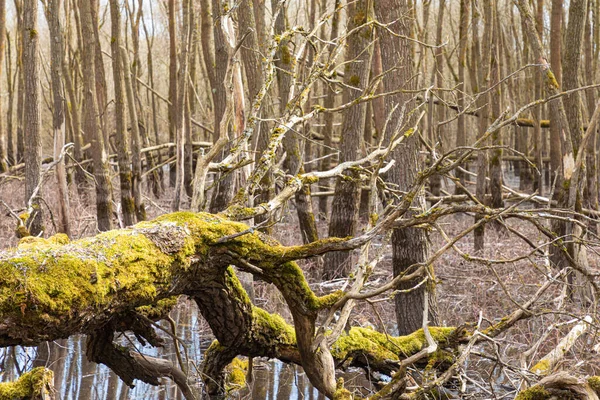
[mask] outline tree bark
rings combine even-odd
[[[361,96],[362,92],[368,85],[369,76],[372,53],[372,42],[373,30],[369,25],[355,31],[348,37],[345,57],[346,61],[344,81],[350,87],[344,90],[343,99],[344,103],[349,103]],[[345,237],[354,235],[357,228],[360,194],[360,178],[356,172],[349,172],[337,179],[329,227],[329,237]],[[340,162],[344,162],[357,159],[363,136],[366,114],[366,104],[358,103],[344,111],[343,117],[340,156]],[[351,268],[351,252],[337,252],[327,254],[324,259],[322,279],[328,280],[347,276]],[[372,13],[370,0],[361,0],[349,5],[347,31],[353,30],[365,24]]]
[[[550,28],[550,63],[556,80],[559,86],[562,84],[562,37],[563,13],[563,0],[552,0],[552,6]],[[550,144],[550,150],[551,186],[556,180],[556,175],[560,173],[562,148],[561,150],[561,134],[559,124],[552,124],[550,128],[550,133],[551,137]],[[551,191],[557,190],[552,188]]]
[[[132,226],[135,222],[135,204],[132,193],[132,177],[129,134],[125,127],[125,103],[123,91],[123,66],[120,47],[122,45],[121,34],[121,19],[120,6],[117,0],[110,0],[111,26],[111,45],[115,114],[115,131],[117,147],[119,174],[121,205],[121,210],[123,217],[123,222],[125,226]]]
[[[42,158],[41,125],[40,102],[38,49],[39,45],[39,35],[37,22],[38,0],[25,0],[23,6],[23,28],[22,32],[23,52],[24,94],[27,100],[24,104],[23,125],[24,137],[28,150],[24,152],[25,170],[25,204],[29,206],[30,198],[33,211],[27,218],[26,225],[30,234],[37,235],[43,231],[42,212],[40,200],[41,196],[41,190],[32,198],[36,189],[40,183]]]
[[[51,79],[53,99],[53,119],[52,123],[54,136],[54,159],[58,160],[65,143],[65,101],[62,80],[62,67],[64,60],[64,40],[60,20],[61,0],[51,0],[48,4],[46,18],[47,18],[51,37]],[[71,233],[69,215],[70,211],[66,170],[64,158],[56,166],[56,176],[59,195],[60,213],[60,218],[59,231],[65,233],[70,237]],[[1,45],[0,45],[0,54],[4,53]],[[4,36],[0,27],[0,37]],[[0,55],[0,66],[2,63],[2,56]]]
[[[214,142],[221,136],[221,121],[225,113],[227,97],[225,83],[225,79],[229,58],[226,39],[223,32],[221,15],[222,11],[219,0],[212,0],[212,12],[215,22],[213,25],[214,49],[215,71],[215,86],[212,87],[214,110],[213,108],[214,124]],[[210,212],[218,212],[224,210],[231,201],[234,193],[233,173],[221,173],[217,175],[210,204]],[[229,146],[225,146],[221,156],[223,157],[229,152]],[[226,137],[230,134],[226,131]]]
[[[108,165],[103,136],[101,132],[98,117],[98,107],[96,102],[95,61],[96,44],[92,24],[92,14],[90,2],[86,0],[79,0],[81,23],[82,27],[83,45],[82,51],[83,67],[86,72],[83,76],[84,94],[84,130],[92,145],[92,156],[94,167],[94,174],[96,186],[96,208],[98,228],[102,232],[112,229],[112,187],[109,176]]]
[[[401,87],[412,90],[414,83],[413,76],[411,42],[396,37],[382,29],[379,33],[383,66],[383,70],[387,71],[398,66],[402,67],[384,77],[383,83],[386,93]],[[407,293],[398,293],[395,298],[399,334],[411,332],[422,326],[425,301],[428,301],[429,321],[434,325],[437,320],[437,307],[433,282],[429,279],[427,283]],[[393,262],[394,277],[411,270],[413,265],[428,260],[429,246],[426,230],[417,228],[395,229],[392,234]],[[395,149],[392,156],[397,162],[389,172],[388,180],[398,185],[399,190],[404,191],[411,187],[418,175],[420,168],[420,162],[418,158],[419,144],[417,135],[409,133],[402,146]],[[411,13],[412,2],[404,0],[382,0],[374,3],[376,17],[380,23],[393,23],[389,28],[398,34],[410,37],[412,22],[407,16]],[[387,113],[391,113],[396,105],[406,106],[407,113],[412,110],[410,96],[401,93],[387,96],[385,104]],[[393,131],[385,133],[388,139],[404,126],[413,126],[400,115],[400,110],[396,110],[389,118],[388,127]],[[421,279],[400,284],[399,289],[413,288]],[[416,199],[416,207],[423,207],[424,198],[420,194]],[[428,278],[433,279],[433,268],[429,265]]]
[[[470,5],[469,0],[460,0],[460,13],[458,53],[458,89],[459,93],[458,98],[458,106],[460,110],[464,110],[465,106],[466,89],[465,82],[465,72],[467,48],[467,42],[469,21]],[[465,115],[461,114],[458,118],[458,123],[456,139],[456,146],[459,147],[466,146],[467,142],[467,135],[465,121]],[[465,184],[466,176],[460,171],[456,171],[456,176],[463,186]],[[463,192],[463,191],[458,185],[454,193],[459,194]]]

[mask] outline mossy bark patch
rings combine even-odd
[[[8,400],[25,399],[29,400],[54,399],[53,371],[42,367],[38,367],[24,374],[17,380],[13,382],[0,383],[0,400]]]

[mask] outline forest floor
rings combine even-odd
[[[493,265],[470,262],[451,249],[443,255],[435,265],[439,320],[444,326],[456,326],[466,323],[479,323],[482,330],[512,312],[531,297],[551,271],[544,256],[536,254],[511,263]],[[561,292],[557,289],[551,289],[542,296],[538,314],[519,323],[505,334],[478,347],[469,358],[464,372],[468,393],[461,398],[512,398],[511,394],[521,383],[519,374],[512,370],[527,369],[557,344],[573,326],[575,315],[581,316],[593,312],[577,301],[569,303],[568,308],[560,306]],[[350,325],[371,326],[392,335],[397,331],[393,300],[388,297],[357,305],[351,317]],[[600,357],[591,348],[599,340],[590,333],[580,339],[558,367],[580,376],[600,374]],[[486,232],[486,249],[482,255],[490,259],[512,259],[532,252],[530,246],[514,235],[507,235],[505,231],[488,228]],[[85,199],[72,189],[70,198],[71,220],[74,239],[95,234],[95,210],[93,198]],[[279,293],[271,286],[261,282],[255,282],[255,302],[269,311],[276,312],[291,320]],[[302,243],[293,204],[275,227],[272,235],[284,244]],[[385,256],[369,280],[368,286],[375,287],[389,280],[391,276],[391,249],[388,238],[380,238],[372,247],[374,253],[382,250]],[[22,181],[15,180],[11,182],[0,182],[0,198],[18,214],[24,203]],[[313,259],[300,262],[313,289],[324,293],[339,288],[343,282],[319,282],[319,260]],[[19,240],[14,235],[16,224],[14,218],[3,207],[0,217],[0,249],[15,246]],[[455,215],[438,222],[451,238],[472,223],[472,217],[465,215]],[[158,199],[146,197],[146,202],[149,219],[170,211],[170,197]],[[535,243],[540,243],[543,239],[532,226],[520,221],[505,222]],[[57,195],[52,184],[47,184],[43,196],[49,207],[57,211]],[[472,235],[467,235],[455,245],[466,254],[473,254]],[[588,252],[590,267],[594,272],[600,272],[600,255],[591,248]],[[205,344],[210,339],[208,325],[201,322],[195,325],[201,332],[196,332]],[[444,243],[442,237],[433,231],[429,237],[434,251]],[[48,236],[55,233],[51,217],[46,212],[45,223]],[[326,234],[326,221],[320,219],[319,226],[321,236]],[[529,359],[524,360],[522,354],[537,346]]]

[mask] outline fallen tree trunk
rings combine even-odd
[[[425,342],[423,331],[395,339],[370,329],[354,328],[344,335],[327,351],[314,351],[315,323],[319,311],[327,309],[342,297],[340,291],[319,298],[310,289],[299,267],[291,260],[306,256],[308,249],[318,249],[320,244],[286,247],[240,223],[209,214],[182,212],[162,216],[153,221],[140,223],[130,228],[106,232],[93,237],[71,242],[61,233],[48,239],[28,237],[21,240],[17,248],[0,253],[0,346],[33,345],[78,334],[88,334],[87,353],[89,360],[106,364],[130,386],[136,378],[156,386],[162,376],[172,377],[189,398],[196,398],[196,391],[177,367],[160,360],[138,354],[113,343],[114,332],[133,331],[138,338],[158,347],[163,342],[154,331],[152,321],[165,317],[179,295],[187,295],[195,301],[217,339],[205,355],[204,371],[208,392],[217,394],[223,387],[223,369],[238,355],[275,358],[302,365],[314,386],[329,397],[333,397],[336,385],[332,375],[334,365],[355,365],[389,373],[397,367],[397,362],[421,350]],[[241,285],[231,264],[273,284],[281,291],[292,313],[294,325],[289,325],[278,315],[269,313],[253,305]],[[442,348],[456,343],[453,328],[431,328],[431,332]],[[324,371],[329,362],[332,371]]]

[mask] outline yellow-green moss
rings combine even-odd
[[[253,325],[256,327],[253,330],[253,335],[262,334],[267,334],[264,338],[266,340],[271,344],[277,344],[294,345],[296,342],[296,336],[294,328],[289,324],[278,314],[271,314],[260,308],[252,307]],[[273,343],[273,338],[277,338],[277,343]]]
[[[228,393],[242,389],[246,386],[246,377],[248,369],[248,360],[242,360],[239,358],[234,358],[232,362],[226,367],[226,377],[225,384],[226,392]]]
[[[360,83],[360,77],[356,75],[352,75],[349,80],[350,85],[354,86],[358,86]]]
[[[393,337],[368,328],[353,327],[349,332],[341,336],[332,347],[331,351],[334,358],[344,359],[353,352],[358,351],[366,350],[370,352],[379,360],[398,360],[414,354],[421,350],[426,344],[426,340],[422,329],[419,330],[407,336]],[[434,339],[437,342],[443,345],[447,340],[449,336],[455,332],[455,328],[437,327],[431,327],[430,331]]]
[[[545,388],[536,385],[519,393],[514,400],[545,400],[550,398],[550,394]]]
[[[287,45],[283,45],[280,47],[281,55],[281,62],[287,65],[291,63],[291,61],[292,57],[289,49]]]
[[[550,361],[547,359],[543,359],[534,365],[531,369],[532,372],[538,375],[547,375],[551,372],[550,370],[551,364],[550,366]]]
[[[47,393],[53,388],[53,372],[50,370],[43,367],[38,367],[24,374],[16,381],[12,382],[0,383],[0,400],[11,400],[36,397],[42,398],[42,394]]]
[[[547,81],[549,85],[557,89],[559,88],[559,85],[554,74],[553,73],[549,68],[546,73],[547,75]]]
[[[587,382],[591,388],[596,394],[600,394],[600,376],[593,376],[589,378],[588,377]]]
[[[344,380],[343,378],[339,378],[336,383],[336,390],[333,397],[334,400],[352,400],[353,398],[352,393],[348,390],[344,388]]]

